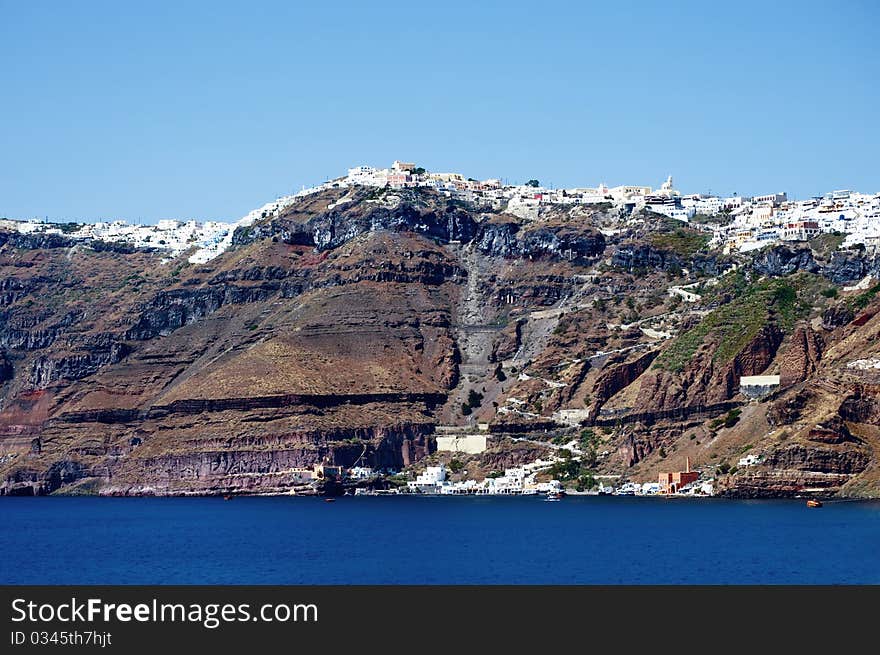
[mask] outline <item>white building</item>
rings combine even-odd
[[[814,221],[796,221],[794,222],[786,223],[781,232],[781,238],[785,241],[807,241],[812,239],[819,235],[821,231],[819,224]]]
[[[437,450],[443,452],[451,452],[471,454],[478,454],[484,452],[487,446],[487,436],[483,434],[473,434],[471,435],[463,435],[441,436],[436,437]]]
[[[649,210],[655,213],[663,215],[684,222],[688,222],[694,215],[697,212],[693,206],[687,207],[679,207],[672,202],[649,202],[644,206]]]
[[[751,399],[756,399],[767,395],[778,389],[780,385],[780,375],[758,375],[756,376],[741,376],[740,381],[740,392],[747,397]]]
[[[358,480],[367,479],[372,478],[375,474],[373,469],[369,467],[357,466],[350,468],[348,474],[350,478]]]
[[[504,475],[496,478],[486,478],[487,492],[490,494],[515,494],[522,493],[524,489],[527,474],[524,468],[519,467],[505,469]]]
[[[746,467],[753,466],[759,464],[763,461],[761,457],[755,454],[749,454],[739,459],[737,465],[739,467]]]
[[[787,194],[783,192],[779,193],[757,196],[753,197],[752,200],[753,203],[762,203],[779,204],[787,201]]]
[[[711,216],[720,213],[723,209],[723,202],[721,198],[715,197],[707,197],[705,198],[701,198],[695,201],[693,206],[696,213]]]
[[[409,481],[407,484],[410,491],[433,493],[439,492],[439,488],[446,479],[446,466],[442,463],[438,466],[428,466],[424,472],[418,475],[415,481]]]

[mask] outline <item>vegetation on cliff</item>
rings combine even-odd
[[[764,280],[747,284],[741,288],[743,278],[734,274],[734,279],[729,282],[736,295],[730,301],[711,312],[697,325],[675,339],[654,361],[654,368],[680,372],[692,359],[700,347],[710,342],[716,346],[711,359],[721,365],[726,364],[745,348],[766,325],[775,324],[785,330],[790,330],[796,320],[805,315],[810,308],[799,301],[797,289],[789,280],[778,279]]]

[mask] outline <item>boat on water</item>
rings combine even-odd
[[[808,499],[806,502],[807,507],[815,508],[820,507],[822,507],[822,502],[818,500],[814,499]]]
[[[223,499],[229,501],[227,500],[231,500],[233,496],[231,495],[223,495]]]
[[[561,500],[563,496],[563,492],[548,492],[544,502],[552,502]]]
[[[328,502],[335,502],[335,498],[329,497],[327,497],[323,499],[325,500],[323,501]]]

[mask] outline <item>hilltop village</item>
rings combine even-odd
[[[277,199],[255,209],[234,223],[162,220],[153,225],[135,225],[122,220],[93,223],[51,223],[34,220],[22,221],[0,220],[0,227],[26,233],[62,234],[75,239],[124,242],[136,247],[168,251],[173,257],[186,252],[190,263],[205,263],[226,251],[231,245],[235,229],[281,213],[306,198],[329,190],[363,186],[389,189],[422,188],[432,189],[448,197],[480,207],[502,210],[525,219],[536,219],[541,206],[604,205],[616,210],[622,219],[637,216],[644,210],[675,219],[711,234],[710,246],[725,252],[751,250],[782,242],[807,241],[823,233],[841,235],[840,248],[880,245],[880,193],[869,194],[841,189],[804,200],[790,200],[785,192],[748,197],[739,196],[721,197],[704,194],[685,194],[674,188],[671,176],[659,187],[623,185],[551,189],[543,187],[537,179],[521,184],[505,184],[498,178],[478,180],[456,173],[432,173],[410,162],[394,161],[390,168],[379,168],[363,165],[349,169],[346,175]]]
[[[803,493],[874,497],[878,492],[880,331],[880,196],[841,190],[807,200],[792,200],[783,192],[751,197],[684,194],[669,177],[656,189],[646,186],[547,188],[537,179],[521,184],[428,171],[411,162],[394,161],[389,168],[356,166],[337,178],[259,206],[235,223],[163,220],[155,225],[0,220],[0,494],[88,493],[128,495],[319,493],[473,495],[557,494],[790,496]]]

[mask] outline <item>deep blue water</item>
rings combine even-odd
[[[824,508],[807,509],[802,501],[748,501],[594,497],[569,497],[554,504],[537,497],[485,498],[344,497],[331,504],[316,498],[236,498],[232,501],[210,498],[0,498],[0,584],[722,584],[880,584],[880,502],[826,502]]]

